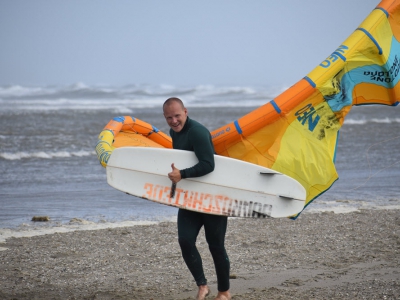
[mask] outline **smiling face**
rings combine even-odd
[[[178,101],[170,100],[165,103],[163,109],[165,118],[167,123],[173,131],[178,132],[180,132],[184,126],[186,122],[187,118],[187,110],[180,101]]]

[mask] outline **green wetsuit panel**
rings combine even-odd
[[[170,134],[172,138],[174,149],[185,150],[194,152],[199,161],[195,166],[180,170],[181,176],[182,178],[186,178],[203,176],[213,171],[215,166],[214,157],[215,150],[214,149],[210,132],[206,127],[194,120],[187,117],[186,123],[180,132],[176,132],[171,129]]]

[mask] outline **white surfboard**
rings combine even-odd
[[[168,177],[168,173],[172,171],[170,164],[174,163],[176,168],[181,169],[191,167],[198,162],[194,152],[161,148],[137,147],[122,147],[114,150],[111,155],[106,168],[108,184],[117,189],[129,194],[163,204],[204,213],[237,217],[287,217],[297,214],[304,208],[306,192],[303,186],[291,177],[261,166],[222,156],[215,155],[215,167],[214,171],[204,176],[193,178],[183,179],[174,186]]]

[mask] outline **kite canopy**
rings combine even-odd
[[[400,0],[383,0],[364,21],[336,50],[305,77],[273,100],[258,108],[243,117],[212,132],[213,141],[217,154],[239,159],[273,169],[294,178],[304,186],[307,192],[306,206],[331,187],[338,177],[334,163],[339,131],[347,114],[354,105],[380,104],[394,106],[400,101],[399,71],[400,67]],[[113,147],[132,146],[118,141],[119,131],[111,131],[115,142],[103,140],[105,135],[100,134],[97,152],[104,167],[107,160],[101,160],[101,155],[108,158]],[[169,137],[164,137],[164,147],[172,147]],[[109,145],[106,152],[102,151],[102,145]]]
[[[217,153],[261,165],[281,172],[298,180],[307,190],[306,206],[313,200],[327,190],[338,178],[334,162],[339,130],[352,106],[357,105],[378,104],[394,106],[398,104],[400,97],[399,71],[400,67],[400,0],[384,0],[378,5],[358,28],[325,60],[304,78],[270,102],[246,115],[234,122],[212,132],[214,144]]]

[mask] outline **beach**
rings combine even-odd
[[[303,213],[296,221],[287,218],[275,219],[269,218],[261,219],[230,218],[226,238],[226,247],[231,261],[231,291],[234,299],[400,299],[400,217],[399,210],[368,209],[345,213],[322,212],[318,213]],[[0,299],[194,299],[196,286],[181,257],[176,235],[176,221],[163,222],[151,222],[141,225],[91,230],[79,230],[26,237],[9,237],[1,243],[0,260]],[[212,293],[209,299],[217,293],[215,271],[202,230],[196,243],[202,256],[205,271]]]

